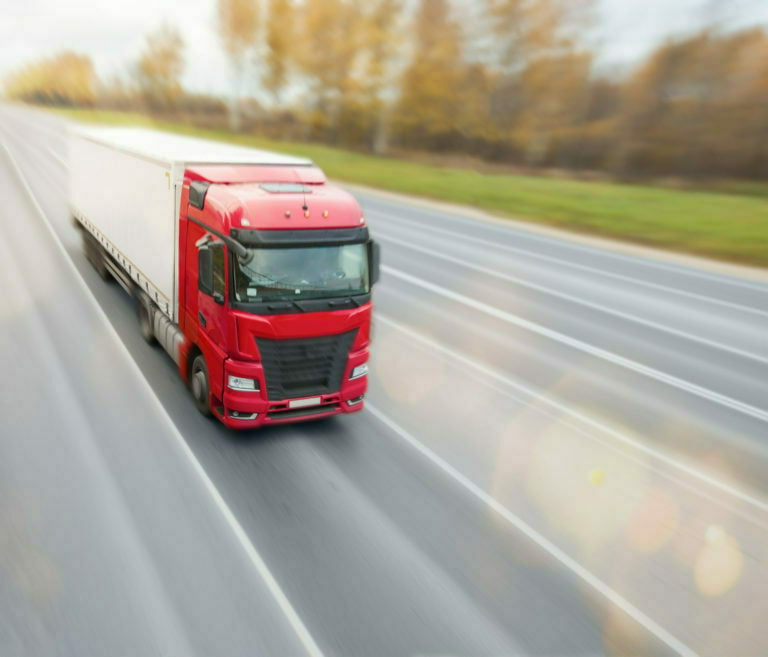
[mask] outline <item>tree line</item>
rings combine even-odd
[[[181,83],[185,65],[183,34],[166,25],[146,36],[144,48],[126,80],[99,81],[89,57],[68,51],[28,64],[5,79],[6,96],[24,101],[62,105],[141,109],[165,116],[181,116],[210,127],[228,124],[234,130],[257,131],[270,137],[309,140],[380,153],[410,151],[465,154],[491,162],[522,167],[598,171],[621,177],[664,176],[723,176],[759,179],[768,175],[768,33],[758,28],[727,32],[710,29],[662,43],[640,63],[622,75],[601,75],[584,37],[594,18],[594,0],[484,0],[460,4],[446,0],[251,0],[218,0],[216,29],[228,61],[232,96],[228,101],[185,91]]]

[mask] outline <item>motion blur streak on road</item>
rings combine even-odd
[[[386,266],[406,276],[386,276],[376,293],[377,322],[370,398],[374,413],[238,436],[198,416],[168,357],[141,342],[131,302],[117,285],[102,283],[86,262],[67,214],[65,126],[59,118],[6,106],[0,112],[0,133],[73,263],[148,382],[139,378],[67,267],[5,157],[0,162],[4,206],[0,266],[3,287],[0,398],[4,418],[0,440],[0,571],[11,586],[0,589],[0,654],[306,654],[306,649],[175,442],[155,394],[249,538],[320,650],[326,655],[563,655],[766,655],[768,528],[768,422],[505,320],[508,314],[755,409],[764,409],[768,391],[768,285],[618,254],[371,193],[358,194],[374,231],[384,244]],[[499,315],[474,312],[465,299],[499,310]]]

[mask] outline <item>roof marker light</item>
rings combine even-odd
[[[323,217],[326,218],[329,216],[329,213],[326,209],[323,213]]]
[[[286,218],[290,218],[291,216],[291,212],[290,210],[286,210],[285,213]]]
[[[308,210],[304,212],[304,216],[307,218],[311,217],[310,216],[310,212]]]

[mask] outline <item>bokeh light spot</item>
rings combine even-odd
[[[737,541],[720,528],[710,527],[707,531],[707,539],[696,560],[694,571],[694,576],[697,589],[701,595],[708,597],[715,597],[723,595],[733,588],[740,578],[742,573],[744,564],[742,552]]]

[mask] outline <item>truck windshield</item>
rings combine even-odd
[[[233,294],[236,301],[246,303],[344,297],[370,293],[367,250],[365,243],[338,246],[323,246],[300,248],[262,248],[250,250],[251,259],[246,265],[233,256],[234,284]]]

